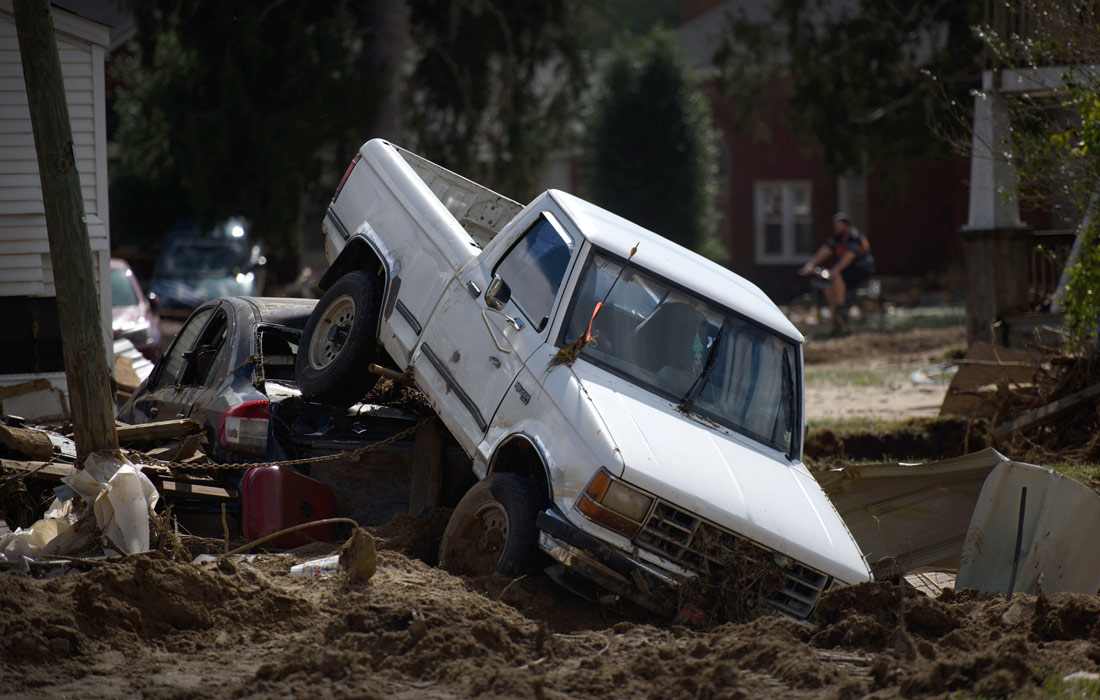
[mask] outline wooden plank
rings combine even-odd
[[[117,424],[116,431],[120,444],[130,444],[142,442],[151,442],[168,440],[189,435],[201,431],[201,425],[198,420],[191,418],[185,418],[135,425]]]
[[[987,342],[974,342],[968,350],[966,357],[958,361],[959,368],[950,383],[940,410],[940,415],[963,415],[977,417],[992,415],[993,407],[979,391],[984,387],[1001,384],[1024,384],[1032,382],[1041,363],[1039,356],[1024,350],[995,346]]]
[[[0,459],[0,469],[23,472],[33,476],[52,481],[59,481],[64,477],[70,475],[75,468],[73,464],[62,463],[48,463],[40,461],[29,461]]]
[[[1009,422],[997,426],[991,433],[993,438],[999,440],[1018,430],[1024,430],[1052,420],[1063,413],[1095,397],[1100,395],[1100,384],[1096,384],[1087,388],[1066,396],[1047,405],[1026,413]]]
[[[417,429],[414,441],[409,503],[409,514],[418,515],[438,505],[444,452],[443,432],[438,420],[432,420],[424,423]]]
[[[155,483],[165,497],[183,497],[207,500],[236,500],[239,493],[235,490],[217,486],[201,485],[173,479],[153,479]]]
[[[49,390],[53,386],[49,380],[45,378],[37,378],[32,380],[9,386],[0,387],[0,401],[5,399],[14,397],[43,390]]]

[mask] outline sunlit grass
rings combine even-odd
[[[843,387],[847,386],[858,387],[888,387],[905,383],[909,381],[908,372],[898,369],[818,368],[806,367],[804,371],[806,388]]]

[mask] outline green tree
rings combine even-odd
[[[743,11],[730,17],[715,55],[719,86],[742,121],[757,119],[754,109],[761,91],[783,77],[790,79],[790,125],[811,146],[820,150],[827,166],[835,172],[863,169],[869,160],[903,162],[917,156],[948,152],[949,144],[932,133],[948,122],[944,101],[969,104],[968,91],[979,83],[981,46],[972,29],[981,18],[981,3],[971,2],[861,0],[856,4],[819,0],[776,0],[766,18],[750,17]]]
[[[151,231],[162,233],[172,216],[188,210],[206,224],[234,214],[250,218],[256,234],[267,242],[276,272],[283,278],[295,272],[302,207],[306,197],[321,196],[315,187],[323,171],[341,171],[348,152],[363,139],[386,83],[383,67],[365,48],[374,38],[375,8],[372,2],[314,3],[247,0],[231,3],[185,0],[150,0],[131,4],[139,31],[134,47],[111,62],[111,79],[119,85],[115,107],[121,121],[116,137],[122,155],[113,178],[116,216],[147,222]],[[330,192],[332,183],[325,182],[321,191]]]
[[[504,2],[497,0],[408,0],[410,37],[416,59],[407,83],[407,108],[404,115],[414,150],[430,159],[514,198],[524,199],[533,194],[535,180],[551,151],[563,143],[584,83],[585,67],[581,33],[575,23],[578,0],[545,0],[535,3]]]
[[[994,7],[995,26],[982,26],[979,33],[995,67],[1040,70],[1048,87],[1027,93],[1008,94],[1013,163],[1017,166],[1019,185],[1016,194],[1024,204],[1054,212],[1063,220],[1081,219],[1076,261],[1071,261],[1063,305],[1066,313],[1067,346],[1076,351],[1095,346],[1098,337],[1097,321],[1100,316],[1100,67],[1100,4],[1092,0],[1002,0]]]
[[[692,71],[683,56],[675,33],[661,27],[642,37],[618,44],[603,67],[586,129],[586,159],[591,170],[589,185],[594,202],[689,248],[699,249],[705,242],[715,219],[713,200],[716,189],[716,153],[708,103],[695,82]]]

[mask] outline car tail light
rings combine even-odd
[[[258,454],[266,454],[266,449],[269,419],[269,401],[265,399],[243,403],[229,408],[222,414],[219,426],[218,439],[221,446],[228,451]]]
[[[653,501],[652,497],[611,476],[606,470],[600,469],[591,481],[577,503],[578,510],[590,519],[629,538],[633,537],[639,531]]]
[[[332,202],[335,202],[337,198],[338,198],[345,183],[349,177],[352,171],[361,158],[361,154],[357,153],[347,168],[336,189],[332,198]]]

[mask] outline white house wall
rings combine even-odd
[[[0,0],[0,296],[56,297],[36,153],[11,0]],[[51,6],[63,74],[73,136],[76,167],[79,174],[99,296],[105,348],[111,346],[108,209],[104,63],[105,48],[109,43],[109,28]],[[0,378],[0,384],[9,384],[14,375]]]

